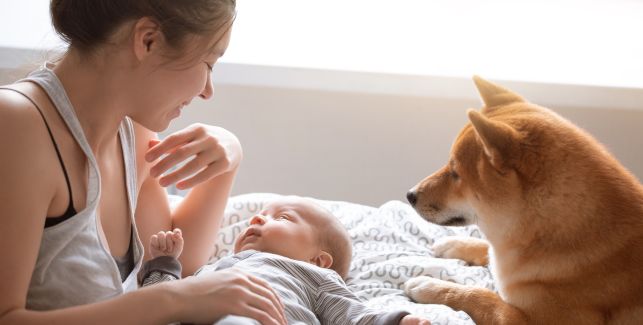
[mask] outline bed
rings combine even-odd
[[[476,226],[460,227],[443,227],[426,222],[407,204],[400,201],[390,201],[378,207],[372,207],[348,202],[313,199],[330,210],[348,230],[353,242],[353,261],[346,283],[353,292],[371,307],[382,310],[407,310],[412,313],[425,316],[435,325],[474,324],[470,317],[462,311],[455,311],[444,305],[424,305],[411,302],[402,289],[403,283],[410,278],[421,275],[425,275],[468,285],[485,287],[495,291],[493,279],[488,269],[484,267],[467,266],[463,261],[448,259],[434,258],[429,247],[436,239],[446,236],[468,236],[481,237],[481,233]],[[234,239],[247,225],[248,219],[260,210],[265,203],[281,196],[273,193],[252,193],[232,197],[228,203],[220,233],[215,248],[213,259],[218,259],[231,253]]]

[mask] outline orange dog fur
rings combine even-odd
[[[408,194],[409,200],[421,216],[431,222],[443,225],[477,224],[487,239],[490,267],[496,281],[499,295],[485,288],[471,287],[428,277],[410,279],[405,285],[406,294],[419,303],[443,304],[468,313],[477,324],[643,324],[643,185],[587,133],[550,110],[528,102],[515,93],[480,78],[473,77],[484,104],[482,111],[468,110],[469,122],[462,130],[453,144],[448,164],[416,185]],[[435,243],[434,250],[439,256],[462,259],[476,265],[486,264],[487,244],[483,241],[471,238],[446,238]]]

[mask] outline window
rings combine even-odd
[[[231,45],[222,61],[234,63],[403,74],[466,77],[477,74],[493,79],[643,88],[643,43],[640,36],[643,28],[643,1],[636,0],[341,0],[238,0],[238,14]],[[59,44],[48,20],[48,0],[28,0],[5,3],[0,11],[0,29],[7,32],[0,34],[0,47],[45,48]]]
[[[643,45],[640,34],[643,29],[643,1],[631,0],[337,0],[256,0],[238,2],[238,15],[230,48],[223,61],[229,62],[392,73],[467,77],[477,74],[494,79],[631,87],[643,88]]]

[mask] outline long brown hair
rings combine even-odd
[[[179,56],[185,53],[183,47],[188,38],[214,35],[223,28],[229,28],[235,16],[236,0],[51,0],[50,11],[53,26],[62,39],[72,47],[84,54],[90,53],[101,45],[105,44],[118,27],[127,22],[136,20],[143,17],[149,17],[158,23],[168,46]],[[214,45],[210,43],[205,43],[204,50]]]

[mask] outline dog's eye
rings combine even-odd
[[[458,180],[460,176],[459,175],[456,171],[452,170],[450,172],[451,176],[454,180]]]

